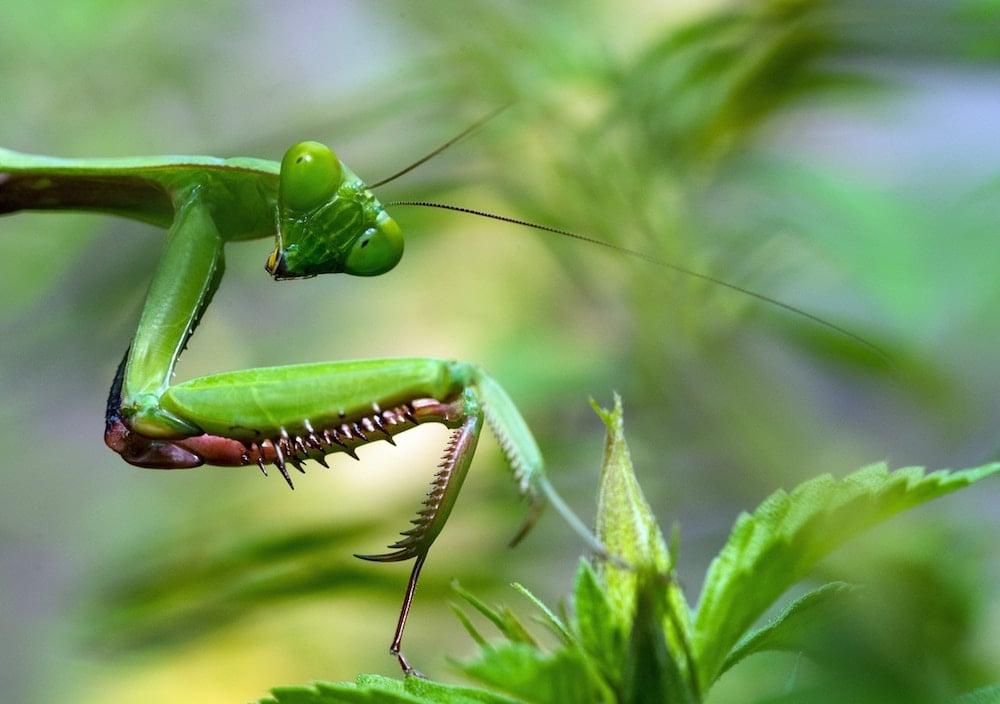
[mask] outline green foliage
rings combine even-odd
[[[838,480],[825,475],[808,481],[790,492],[776,491],[752,513],[740,515],[724,547],[709,569],[699,605],[691,610],[676,583],[673,558],[638,485],[624,439],[621,404],[617,398],[613,411],[597,410],[608,428],[599,498],[598,536],[625,564],[580,562],[572,590],[572,615],[557,615],[519,585],[514,585],[539,611],[538,619],[558,642],[554,648],[544,648],[508,606],[490,607],[464,589],[456,590],[466,603],[489,620],[506,640],[491,645],[466,616],[459,616],[482,650],[476,658],[458,664],[461,672],[488,687],[484,690],[437,684],[411,677],[401,681],[362,677],[357,683],[280,689],[259,704],[314,704],[340,702],[527,702],[538,704],[672,702],[691,704],[704,701],[720,676],[750,657],[770,652],[800,653],[813,661],[818,673],[793,682],[777,702],[807,696],[813,701],[925,701],[861,678],[843,677],[837,653],[820,642],[856,615],[864,600],[864,587],[831,580],[790,601],[779,614],[756,629],[750,629],[796,583],[839,545],[899,512],[1000,473],[1000,463],[967,470],[928,472],[913,467],[889,472],[883,464],[865,468]],[[966,695],[958,702],[995,702],[995,687]]]
[[[399,584],[389,575],[369,576],[350,555],[351,545],[366,537],[366,527],[359,523],[348,526],[333,524],[326,530],[309,528],[272,535],[249,529],[238,534],[207,535],[197,530],[185,537],[200,544],[198,554],[181,554],[176,548],[176,535],[143,559],[134,554],[108,569],[116,576],[109,578],[105,594],[113,609],[104,604],[96,621],[102,624],[101,632],[89,634],[87,647],[111,657],[147,649],[160,650],[177,644],[197,640],[244,617],[247,610],[264,601],[272,604],[312,597],[327,597],[361,587],[371,591],[382,591],[395,598]]]
[[[465,2],[212,3],[36,0],[0,7],[1,144],[65,157],[196,153],[277,158],[295,141],[315,138],[332,146],[369,181],[388,174],[503,104],[512,108],[440,158],[384,189],[391,198],[426,197],[533,218],[643,250],[782,298],[857,331],[892,351],[894,371],[845,340],[739,296],[575,243],[420,209],[395,209],[408,235],[408,259],[390,278],[370,286],[328,278],[275,287],[261,269],[268,252],[248,243],[227,253],[227,281],[185,359],[181,374],[372,355],[430,353],[482,362],[510,389],[535,430],[556,484],[574,506],[589,500],[595,437],[584,431],[582,396],[620,389],[630,401],[630,440],[649,502],[662,515],[684,515],[686,566],[707,564],[725,518],[780,486],[884,457],[931,466],[976,462],[995,453],[1000,292],[995,274],[1000,192],[991,109],[1000,51],[1000,4],[993,0],[743,0],[697,3],[470,0]],[[361,566],[348,555],[380,547],[410,513],[426,482],[409,448],[378,462],[310,469],[292,494],[249,471],[157,474],[130,470],[108,454],[100,439],[102,405],[162,245],[162,233],[120,220],[35,214],[0,219],[3,260],[0,408],[5,455],[0,576],[0,677],[7,702],[195,702],[253,698],[271,684],[394,669],[384,652],[406,572]],[[849,549],[871,565],[887,560],[889,623],[871,618],[871,653],[892,653],[902,675],[920,684],[943,670],[968,689],[996,678],[996,625],[981,616],[997,598],[996,583],[976,581],[992,529],[996,509],[970,492],[965,525],[942,521],[903,542],[922,542],[919,566],[856,540]],[[545,594],[563,591],[569,578],[550,566],[565,555],[564,529],[549,513],[523,547],[496,560],[517,518],[506,475],[486,462],[489,445],[422,581],[407,645],[430,656],[457,651],[466,637],[441,604],[452,576],[491,603],[510,573]],[[626,648],[612,613],[588,621],[602,663]],[[833,591],[787,622],[791,630],[858,594]],[[712,692],[747,678],[767,655],[738,661]],[[817,650],[817,643],[777,629],[767,639]],[[758,641],[739,639],[721,666],[724,670]],[[949,661],[923,664],[931,643],[941,643]]]
[[[363,675],[358,677],[355,683],[342,683],[338,684],[318,682],[310,686],[275,688],[271,696],[260,700],[258,704],[416,704],[430,702],[438,702],[450,704],[516,704],[516,700],[480,689],[440,684],[416,677],[410,677],[402,681],[379,676]]]
[[[953,704],[1000,704],[1000,683],[970,692],[954,700]]]
[[[960,488],[1000,471],[1000,464],[957,472],[941,471],[926,475],[921,468],[900,469],[890,473],[884,464],[863,469],[839,481],[829,476],[818,477],[803,484],[790,493],[778,491],[762,503],[755,513],[740,516],[726,545],[710,567],[699,603],[692,640],[703,686],[715,679],[734,644],[780,595],[801,579],[824,557],[841,544],[867,528],[901,511]]]

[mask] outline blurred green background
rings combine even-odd
[[[374,183],[500,106],[512,107],[431,164],[380,190],[380,198],[432,198],[545,222],[649,253],[792,303],[863,336],[888,352],[891,364],[852,341],[754,299],[591,246],[455,215],[402,207],[393,213],[409,234],[407,259],[392,274],[373,280],[327,278],[277,285],[262,272],[269,241],[231,246],[225,281],[178,370],[182,376],[253,366],[369,356],[432,355],[481,361],[509,389],[539,438],[555,483],[584,517],[591,517],[603,433],[586,400],[621,392],[638,473],[662,522],[682,524],[682,577],[691,600],[738,511],[751,508],[775,488],[884,459],[896,466],[962,467],[996,458],[1000,449],[1000,292],[994,272],[1000,221],[1000,2],[778,0],[751,2],[244,2],[39,0],[0,5],[0,144],[21,151],[69,156],[203,154],[279,157],[302,138],[326,141],[364,178]],[[163,234],[145,225],[95,216],[22,214],[0,220],[0,440],[4,449],[0,518],[0,684],[9,702],[234,702],[257,698],[273,685],[398,671],[386,652],[408,567],[361,564],[350,553],[378,552],[413,515],[445,438],[433,428],[406,434],[397,448],[374,446],[296,478],[296,491],[251,469],[156,472],[132,469],[104,448],[101,438],[106,391],[131,334]],[[972,688],[1000,677],[1000,487],[994,481],[906,516],[840,554],[837,569],[867,580],[906,574],[890,590],[915,607],[900,618],[937,624],[907,637],[903,677],[927,677],[944,693]],[[517,578],[551,604],[566,592],[581,545],[551,514],[517,551],[505,547],[523,512],[493,442],[485,440],[452,522],[431,554],[408,631],[407,654],[432,677],[452,678],[446,660],[474,647],[448,609],[453,576],[489,599],[517,599],[504,585]],[[765,661],[729,676],[712,701],[745,701],[750,688],[780,687],[792,666]]]

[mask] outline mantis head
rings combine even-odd
[[[291,147],[284,156],[280,168],[276,248],[268,259],[266,269],[276,279],[309,277],[325,273],[345,273],[360,276],[375,276],[389,271],[401,260],[404,246],[402,231],[360,179],[327,147],[316,142],[302,142]]]

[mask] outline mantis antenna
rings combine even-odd
[[[409,206],[441,209],[510,224],[572,239],[601,247],[683,275],[721,286],[798,316],[854,342],[871,352],[890,368],[894,366],[891,356],[883,349],[870,340],[822,317],[797,306],[709,274],[703,273],[640,251],[567,230],[496,213],[451,204],[419,200],[398,200],[385,203],[387,207]],[[505,105],[477,121],[429,153],[388,177],[370,185],[369,188],[376,188],[396,180],[437,156],[496,117],[510,106]]]

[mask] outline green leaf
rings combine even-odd
[[[724,672],[741,660],[755,653],[774,650],[801,651],[807,647],[810,636],[815,634],[817,628],[824,619],[833,617],[831,610],[842,605],[843,597],[854,589],[851,585],[841,582],[832,582],[824,585],[809,592],[793,602],[777,617],[766,625],[746,635],[730,653],[720,672]]]
[[[587,560],[581,560],[575,579],[573,596],[575,629],[578,635],[581,648],[593,659],[596,667],[607,681],[612,682],[620,679],[624,663],[626,637],[628,632],[618,620],[607,595],[593,568]]]
[[[358,677],[355,683],[338,683],[316,682],[309,686],[295,686],[274,688],[270,697],[259,700],[257,704],[424,704],[430,703],[447,704],[518,704],[518,700],[484,690],[460,686],[443,684],[416,677],[407,677],[404,681],[375,675],[363,675]]]
[[[953,472],[941,471],[926,475],[921,468],[908,468],[890,472],[883,463],[862,469],[841,480],[825,475],[802,484],[791,493],[778,491],[763,502],[753,515],[744,514],[739,517],[726,545],[710,567],[696,613],[693,646],[702,692],[718,676],[727,661],[732,648],[746,630],[790,586],[802,578],[828,553],[863,530],[899,512],[1000,472],[1000,464]]]
[[[568,643],[573,639],[564,621],[560,618],[537,597],[525,587],[519,583],[513,583],[512,587],[530,601],[542,614],[544,622],[555,635],[564,643]]]
[[[443,684],[416,677],[408,677],[404,682],[405,692],[418,696],[421,701],[457,704],[519,704],[519,701],[498,693],[478,688]]]
[[[590,704],[596,701],[612,701],[606,692],[601,695],[602,684],[590,675],[584,656],[578,648],[564,648],[549,654],[524,643],[513,643],[485,649],[476,661],[461,664],[463,672],[479,681],[533,704]]]
[[[544,651],[508,607],[491,608],[472,595],[456,587],[461,596],[495,625],[510,642],[499,646],[490,646],[462,613],[459,618],[481,646],[479,658],[456,664],[465,674],[486,684],[532,702],[613,701],[597,663],[568,625],[521,584],[513,584],[514,588],[529,600],[542,614],[540,622],[551,630],[558,639],[561,648],[552,653]],[[604,606],[603,610],[595,609],[586,596],[581,600],[586,614],[603,613],[606,622],[616,626],[608,616],[610,610],[594,574],[588,563],[582,560],[580,573],[585,571],[590,577],[588,595]],[[608,632],[603,629],[592,641],[597,649],[607,642]]]
[[[456,581],[453,585],[454,590],[468,603],[493,623],[508,640],[515,643],[523,643],[537,647],[535,640],[510,608],[505,605],[501,605],[495,608],[489,606],[469,592],[465,590]],[[476,633],[472,633],[473,637],[479,640]],[[465,628],[470,629],[472,624],[467,624]]]
[[[271,696],[259,700],[256,704],[327,704],[381,702],[388,704],[412,704],[421,700],[408,695],[404,691],[403,682],[389,678],[372,676],[358,676],[356,683],[338,683],[316,682],[308,686],[293,686],[273,688]]]
[[[496,625],[511,642],[499,647],[485,646],[478,660],[460,666],[467,675],[513,696],[532,702],[700,702],[719,674],[750,655],[767,650],[807,651],[826,640],[826,626],[835,627],[852,588],[840,582],[823,585],[796,600],[771,622],[748,635],[742,634],[790,585],[803,577],[824,555],[857,533],[900,511],[1000,472],[1000,464],[965,471],[931,473],[913,468],[890,472],[882,465],[865,468],[839,481],[826,475],[807,482],[790,493],[777,491],[751,515],[741,515],[725,548],[711,566],[695,622],[700,640],[694,640],[690,614],[670,571],[676,551],[669,551],[634,475],[623,435],[621,403],[616,397],[613,411],[599,411],[608,428],[597,525],[599,538],[628,568],[609,562],[594,568],[586,559],[580,563],[573,586],[573,620],[558,617],[522,587],[518,588],[543,614],[542,620],[561,642],[556,652],[543,652],[516,617],[506,608],[490,608],[467,593],[462,596]],[[798,688],[789,702],[809,691],[822,698],[835,691],[823,686],[816,691]]]
[[[1000,683],[996,683],[967,693],[953,700],[950,704],[1000,704]]]
[[[645,570],[637,583],[636,610],[629,639],[623,671],[623,701],[633,704],[668,702],[679,704],[693,704],[700,699],[692,689],[690,679],[682,668],[683,659],[681,652],[670,650],[664,626],[667,618],[667,593],[658,575]]]

